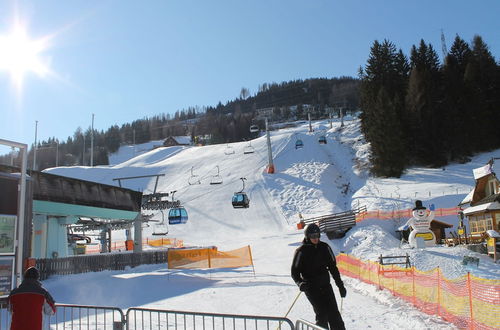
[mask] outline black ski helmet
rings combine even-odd
[[[24,276],[25,280],[26,278],[38,280],[40,276],[39,270],[35,267],[30,267],[25,271]]]
[[[310,223],[305,229],[305,231],[304,233],[306,238],[310,238],[311,234],[320,234],[320,229],[318,225],[314,223]]]

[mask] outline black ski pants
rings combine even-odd
[[[320,326],[326,329],[335,330],[345,330],[345,326],[338,308],[337,304],[331,284],[327,284],[329,285],[318,288],[313,288],[305,292],[308,299],[311,304],[316,315],[316,325]]]

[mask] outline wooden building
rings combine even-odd
[[[459,205],[462,206],[468,206],[462,211],[469,221],[469,230],[472,235],[486,237],[486,231],[491,230],[500,232],[500,183],[493,169],[493,159],[487,165],[473,170],[475,182],[475,187],[465,198]]]

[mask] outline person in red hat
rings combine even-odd
[[[19,287],[11,291],[8,298],[9,309],[12,313],[11,330],[42,330],[43,314],[52,315],[56,312],[55,301],[46,289],[44,289],[39,281],[40,274],[36,267],[30,267],[25,271],[23,280]]]

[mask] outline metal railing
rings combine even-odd
[[[43,329],[58,330],[131,330],[174,329],[185,330],[189,329],[196,330],[265,330],[295,330],[294,324],[288,318],[280,317],[248,315],[222,314],[152,309],[136,308],[130,308],[125,315],[121,309],[116,307],[91,306],[85,305],[56,304],[57,310],[54,315],[44,317]],[[11,315],[5,303],[0,303],[0,329],[10,329]],[[320,328],[308,328],[312,329],[322,329]]]
[[[296,321],[295,326],[295,330],[326,330],[325,328],[318,326],[310,322],[300,319]]]
[[[127,322],[127,330],[135,330],[158,329],[161,327],[176,329],[186,329],[217,330],[221,329],[228,330],[247,330],[264,329],[268,330],[273,329],[287,329],[294,330],[294,325],[289,319],[280,317],[245,315],[222,314],[165,310],[134,308],[130,308],[127,312],[126,316]]]

